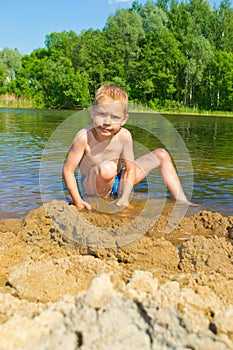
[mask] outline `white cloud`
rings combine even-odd
[[[131,0],[108,0],[109,4],[125,3],[129,3],[133,1]]]

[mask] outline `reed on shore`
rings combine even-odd
[[[30,99],[18,97],[16,94],[6,94],[0,96],[0,107],[3,108],[39,108],[39,107],[36,103],[36,102]]]
[[[186,114],[208,116],[214,116],[233,117],[233,111],[210,111],[200,110],[197,108],[180,107],[176,108],[156,108],[154,111],[163,114]],[[39,109],[41,108],[45,108],[45,106],[39,104],[35,101],[31,99],[23,98],[19,97],[15,94],[5,94],[0,96],[0,108],[29,108],[27,109],[35,108]],[[152,108],[141,105],[137,105],[137,109],[139,106],[141,111],[149,111],[153,112]]]

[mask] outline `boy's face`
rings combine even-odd
[[[121,127],[127,122],[128,116],[125,112],[126,110],[126,105],[118,101],[101,100],[98,104],[91,107],[91,116],[93,120],[93,125],[96,131],[101,135],[106,137],[107,136],[111,137],[119,131]]]

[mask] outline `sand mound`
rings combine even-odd
[[[151,227],[151,221],[143,217],[130,223],[129,218],[95,212],[89,213],[77,213],[73,207],[64,202],[54,201],[29,213],[25,219],[0,220],[1,243],[0,268],[0,334],[1,340],[0,349],[94,349],[163,349],[233,349],[233,248],[232,243],[233,217],[224,217],[218,213],[207,211],[201,211],[182,220],[172,233],[166,231],[169,211],[167,207]],[[137,236],[135,226],[140,232]]]

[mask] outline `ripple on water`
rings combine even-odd
[[[59,111],[13,110],[0,110],[0,135],[1,139],[0,150],[1,156],[0,179],[0,218],[25,216],[28,211],[42,205],[39,183],[39,169],[41,157],[48,139],[58,125],[73,113]],[[188,149],[193,163],[194,178],[193,201],[200,204],[199,210],[204,209],[217,211],[225,215],[233,215],[233,164],[232,160],[233,148],[232,138],[233,130],[233,118],[216,118],[185,116],[170,116],[169,119],[183,138]],[[158,171],[149,178],[152,185],[151,194],[158,198],[165,193],[162,181]],[[62,179],[56,179],[48,173],[48,199],[59,198],[58,191]],[[139,194],[147,194],[147,184],[144,182],[135,190]],[[133,137],[139,143],[145,144],[140,131],[135,130]],[[180,176],[181,180],[185,187],[186,176],[184,171]],[[53,147],[59,154],[60,140]],[[185,161],[180,161],[180,166],[185,168]],[[150,145],[150,135],[147,137],[146,143]]]

